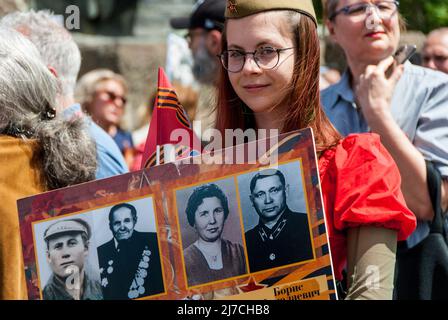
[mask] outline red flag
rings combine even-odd
[[[192,130],[192,126],[184,109],[178,100],[177,96],[163,69],[159,67],[158,76],[158,88],[152,117],[141,164],[141,168],[147,168],[156,165],[159,157],[159,163],[163,163],[164,155],[164,149],[159,146],[170,145],[174,145],[176,149],[176,159],[178,159],[200,153],[201,147],[200,141]],[[177,129],[182,129],[182,133],[182,137],[176,136],[172,138],[172,132]]]

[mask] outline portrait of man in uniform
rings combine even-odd
[[[138,217],[136,208],[132,204],[126,203],[122,203],[114,206],[110,209],[108,217],[109,221],[109,227],[113,235],[111,240],[98,247],[97,251],[98,255],[102,288],[105,299],[134,299],[152,295],[164,292],[164,289],[160,257],[156,232],[140,232],[135,229]]]
[[[44,232],[44,239],[46,246],[46,253],[47,261],[52,271],[51,275],[43,290],[43,300],[102,300],[103,298],[100,282],[92,279],[86,271],[86,264],[89,251],[89,242],[91,235],[91,229],[88,223],[81,219],[70,219],[52,223]]]
[[[253,209],[258,216],[258,224],[251,229],[245,232],[246,244],[247,248],[250,272],[255,272],[283,266],[309,260],[314,258],[312,247],[307,213],[295,212],[290,209],[287,202],[289,188],[284,175],[280,170],[274,169],[267,169],[255,174],[250,181],[250,192],[249,196]]]

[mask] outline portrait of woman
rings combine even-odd
[[[186,209],[186,213],[188,224],[195,229],[198,238],[184,250],[184,258],[188,285],[193,286],[225,279],[245,274],[246,272],[246,265],[244,251],[241,245],[227,240],[222,236],[225,225],[230,213],[228,199],[222,190],[215,183],[198,186],[189,197]]]

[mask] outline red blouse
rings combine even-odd
[[[392,157],[381,143],[378,134],[367,133],[369,134],[353,134],[340,141],[337,146],[325,151],[319,159],[319,171],[331,251],[336,280],[342,280],[342,271],[346,264],[347,254],[346,229],[366,225],[374,226],[397,230],[399,241],[404,240],[413,232],[416,226],[416,219],[414,215],[407,207],[400,189],[401,179],[399,171]]]

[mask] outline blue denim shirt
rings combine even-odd
[[[413,65],[407,61],[402,76],[396,86],[391,104],[391,111],[394,119],[413,144],[421,153],[425,159],[433,162],[439,170],[444,178],[448,178],[448,75],[435,71]],[[350,76],[347,70],[338,83],[322,91],[321,100],[325,111],[330,120],[343,136],[353,133],[368,132],[370,128],[356,104],[354,94],[350,86]],[[409,248],[421,241],[429,232],[428,224],[419,222],[416,230],[407,241]]]
[[[97,164],[96,179],[102,179],[129,172],[123,156],[114,140],[100,127],[89,118],[86,117],[89,125],[89,133],[96,144],[97,160]],[[69,117],[75,113],[82,112],[79,104],[75,104],[64,110],[64,116]]]

